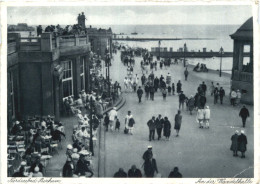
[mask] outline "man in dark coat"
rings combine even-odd
[[[247,108],[246,108],[244,105],[240,111],[239,115],[242,119],[243,127],[245,127],[246,121],[246,120],[249,116],[249,112]]]
[[[178,167],[174,167],[173,171],[171,171],[168,177],[169,178],[182,178],[182,174],[180,173],[179,172]]]
[[[164,79],[164,78],[161,74],[160,81],[160,88],[162,86],[162,82]]]
[[[238,136],[238,151],[240,151],[242,155],[241,158],[245,158],[245,151],[248,149],[246,148],[247,142],[247,138],[244,134],[244,130],[241,130],[241,135]]]
[[[150,88],[148,84],[148,82],[145,86],[145,92],[147,101],[149,97],[149,92]]]
[[[157,92],[159,85],[159,80],[156,75],[156,78],[154,80],[154,84],[155,92]]]
[[[187,81],[188,75],[189,73],[186,66],[186,70],[184,72],[185,77],[185,81]]]
[[[143,89],[142,91],[141,87],[140,85],[137,91],[137,95],[139,100],[139,103],[141,103],[141,99],[143,94]]]
[[[145,160],[149,159],[149,156],[150,154],[153,155],[152,150],[152,146],[148,146],[148,148],[144,153],[142,158]]]
[[[89,177],[92,177],[94,173],[90,170],[89,165],[90,167],[90,162],[85,159],[85,155],[80,155],[80,157],[77,163],[77,167],[76,165],[77,170],[76,170],[75,174],[77,174],[81,176],[85,176],[87,172],[91,174]]]
[[[155,121],[155,117],[153,115],[152,119],[147,122],[147,124],[149,128],[149,141],[154,140],[155,129],[156,127]]]
[[[221,87],[220,86],[219,95],[220,99],[220,103],[223,104],[223,97],[225,96],[225,92],[223,88]]]
[[[128,173],[128,177],[131,178],[141,178],[142,176],[142,174],[140,170],[135,167],[137,166],[134,165],[130,168],[132,169],[129,169]]]
[[[180,91],[179,100],[179,109],[180,109],[182,105],[182,109],[184,109],[184,102],[186,98],[186,97],[183,93],[183,91]]]
[[[199,107],[202,109],[204,109],[206,102],[206,98],[204,94],[200,95],[199,101],[200,103]]]
[[[104,118],[104,124],[106,128],[106,131],[108,131],[109,119],[108,113],[107,112]]]
[[[177,93],[179,94],[181,92],[182,86],[180,79],[177,84]]]
[[[119,168],[119,172],[118,170],[114,175],[115,178],[126,178],[127,177],[127,173],[121,168]]]
[[[146,80],[146,78],[144,74],[143,74],[141,78],[142,86],[145,84]]]
[[[150,92],[150,98],[153,102],[154,98],[155,89],[153,85],[151,85],[149,90]]]
[[[235,156],[235,157],[239,155],[237,155],[238,147],[238,135],[239,131],[237,129],[234,135],[232,135],[231,139],[232,143],[230,149],[232,152],[233,150],[233,156]]]
[[[148,159],[144,163],[144,169],[146,177],[154,177],[154,172],[156,171],[157,174],[158,172],[156,161],[152,156],[153,155],[149,154]]]
[[[158,141],[161,137],[161,134],[164,122],[163,117],[162,119],[161,114],[159,114],[159,115],[156,119],[156,123],[155,121],[158,138]]]
[[[201,86],[204,94],[205,96],[207,89],[207,87],[204,81],[203,81]]]
[[[181,127],[182,119],[181,111],[179,109],[178,112],[175,116],[175,124],[174,129],[175,129],[177,134],[176,137],[180,136],[179,135],[179,131]]]

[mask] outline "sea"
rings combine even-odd
[[[92,27],[108,29],[111,28],[113,33],[117,34],[117,37],[122,38],[130,37],[131,38],[176,38],[181,40],[171,40],[161,41],[160,47],[166,47],[169,51],[171,47],[175,51],[182,47],[186,44],[188,51],[202,51],[204,47],[208,51],[212,50],[218,52],[222,46],[225,52],[233,52],[233,41],[230,36],[232,34],[241,26],[239,25],[92,25]],[[192,65],[196,65],[198,63],[202,63],[206,64],[209,69],[216,70],[220,69],[220,58],[215,57],[211,58],[188,58],[188,63]],[[158,41],[117,41],[119,44],[131,47],[139,47],[148,49],[150,52],[152,47],[158,47]],[[231,57],[222,57],[222,70],[227,73],[231,73],[233,58]],[[21,36],[24,37],[28,36],[30,34],[27,32],[21,32]],[[34,31],[33,35],[37,35]],[[42,25],[43,29],[46,27]]]

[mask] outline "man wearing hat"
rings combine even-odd
[[[241,130],[241,135],[238,136],[238,151],[240,151],[242,155],[241,154],[241,158],[245,158],[245,153],[247,149],[246,144],[247,146],[247,138],[245,134],[244,130]]]
[[[39,167],[35,167],[34,171],[32,175],[32,177],[43,177],[43,176],[42,172],[39,171]]]
[[[111,131],[113,131],[114,124],[115,122],[115,118],[117,115],[116,107],[112,107],[114,108],[109,112],[109,116],[110,126]]]
[[[240,131],[236,130],[234,135],[232,135],[231,139],[232,143],[230,149],[232,152],[233,150],[233,156],[235,157],[239,155],[237,154],[238,148],[238,136],[239,132]]]
[[[139,103],[141,103],[141,99],[143,94],[143,91],[140,85],[137,91],[137,95],[139,100]]]
[[[149,154],[153,155],[152,150],[152,146],[149,145],[147,148],[149,148],[144,152],[143,157],[144,160],[150,159],[148,157]]]
[[[128,173],[128,177],[131,178],[141,178],[142,176],[142,174],[140,170],[135,167],[137,166],[133,165],[132,165],[131,169],[129,169]]]
[[[155,132],[156,125],[155,121],[155,117],[153,115],[152,119],[150,119],[147,123],[147,124],[149,128],[149,141],[154,140]]]
[[[245,127],[246,121],[246,120],[249,116],[249,112],[247,108],[246,108],[244,105],[240,111],[239,115],[242,119],[243,127]]]
[[[86,157],[87,155],[83,153],[81,154],[80,155],[80,159],[78,160],[76,169],[77,169],[75,173],[76,174],[81,176],[85,176],[87,174],[85,173],[89,173],[92,174],[88,177],[92,177],[94,173],[90,170],[89,165],[90,167],[90,162],[86,160]]]

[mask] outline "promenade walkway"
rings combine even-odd
[[[175,84],[180,80],[182,81],[183,90],[186,96],[194,95],[199,84],[204,80],[208,87],[209,87],[212,80],[216,85],[217,81],[225,90],[227,95],[224,100],[224,105],[213,104],[213,97],[209,96],[209,92],[207,92],[207,104],[211,110],[210,129],[199,129],[196,120],[196,112],[190,115],[186,110],[182,111],[183,119],[179,137],[175,138],[174,121],[174,117],[178,109],[178,95],[167,96],[167,100],[163,101],[162,94],[159,92],[155,93],[155,97],[154,101],[146,100],[143,95],[142,103],[139,104],[136,93],[123,93],[126,99],[126,103],[119,112],[119,117],[121,124],[120,132],[107,132],[105,135],[105,177],[111,177],[121,167],[127,172],[133,163],[144,171],[141,167],[143,163],[142,156],[148,145],[152,145],[154,157],[157,161],[158,169],[163,177],[167,177],[173,167],[178,166],[180,171],[184,177],[253,177],[254,152],[253,131],[254,133],[253,119],[254,115],[253,110],[253,106],[248,106],[251,118],[247,123],[245,130],[248,140],[246,158],[242,159],[239,157],[233,157],[230,149],[231,141],[230,139],[236,130],[242,130],[242,122],[238,115],[241,107],[234,107],[230,106],[228,94],[230,90],[230,76],[224,75],[220,78],[215,72],[203,73],[199,73],[193,72],[190,67],[188,81],[184,81],[184,71],[183,64],[172,65],[169,69],[158,70],[154,72],[156,76],[164,75],[164,78],[169,71]],[[168,117],[172,126],[172,131],[170,141],[158,140],[150,142],[148,140],[149,130],[148,132],[147,122],[153,115],[158,117],[158,113]],[[120,52],[113,58],[111,70],[111,78],[118,81],[123,87],[123,80],[126,75],[126,68],[120,60]],[[134,130],[134,135],[127,135],[123,133],[124,125],[124,119],[128,110],[131,110],[136,122]],[[138,74],[139,78],[141,77],[140,62],[141,58],[135,58],[134,74]]]

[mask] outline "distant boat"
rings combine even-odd
[[[133,32],[133,33],[130,34],[132,35],[138,35],[138,33],[137,32]]]

